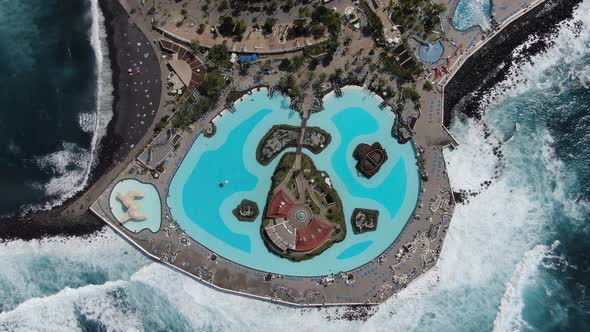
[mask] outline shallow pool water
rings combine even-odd
[[[129,230],[136,233],[144,229],[148,229],[153,232],[159,231],[161,223],[161,205],[160,198],[156,189],[152,184],[144,183],[134,179],[124,179],[117,183],[112,189],[109,200],[111,211],[118,221],[125,215],[126,209],[120,201],[116,197],[116,192],[121,192],[126,193],[132,191],[137,191],[143,193],[144,197],[135,199],[135,203],[139,206],[139,211],[148,218],[144,220],[129,220],[122,225]]]
[[[300,116],[288,108],[288,100],[280,96],[269,98],[266,91],[254,92],[236,103],[236,113],[227,112],[216,121],[217,133],[210,139],[199,136],[171,182],[168,204],[179,225],[194,239],[218,254],[237,263],[256,269],[289,275],[307,276],[320,275],[353,269],[380,255],[396,238],[413,212],[418,197],[419,183],[414,149],[410,144],[399,145],[391,135],[394,116],[392,112],[378,109],[379,99],[358,88],[348,87],[343,89],[343,97],[327,96],[324,102],[325,110],[311,116],[307,125],[321,127],[332,135],[332,143],[318,156],[304,150],[314,161],[318,169],[327,172],[344,205],[344,210],[347,221],[347,235],[345,239],[311,260],[296,263],[272,254],[265,246],[260,234],[261,215],[252,223],[238,222],[231,212],[243,198],[255,201],[263,213],[273,173],[280,156],[267,166],[259,165],[255,157],[255,150],[262,136],[275,124],[300,125]],[[389,158],[379,173],[369,180],[357,175],[352,152],[360,142],[371,144],[378,140],[387,151]],[[356,235],[352,232],[350,221],[352,210],[358,207],[380,210],[380,217],[377,231]]]
[[[421,61],[425,63],[434,63],[439,60],[442,55],[444,51],[444,48],[440,40],[439,40],[431,44],[426,43],[420,44],[419,52],[419,56]]]
[[[452,24],[454,28],[460,31],[464,31],[476,26],[480,26],[483,30],[489,30],[489,19],[491,14],[492,4],[492,0],[458,0],[457,6],[456,6],[452,20]]]

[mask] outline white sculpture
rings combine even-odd
[[[135,220],[140,221],[147,219],[147,216],[139,213],[139,206],[135,202],[135,198],[144,198],[144,193],[135,191],[130,191],[125,194],[121,192],[116,192],[116,198],[127,208],[127,212],[118,220],[122,223],[124,223],[131,219]]]

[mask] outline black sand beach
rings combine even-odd
[[[99,3],[105,19],[108,38],[109,54],[112,63],[114,93],[113,108],[114,117],[109,124],[106,136],[102,139],[96,164],[91,173],[87,188],[99,181],[102,176],[118,162],[124,159],[135,144],[139,142],[148,131],[158,110],[161,93],[160,67],[158,58],[146,37],[139,29],[129,22],[128,15],[117,0],[101,0]],[[79,209],[79,201],[85,199],[84,192],[80,192],[60,206],[48,211],[35,212],[22,216],[18,214],[0,220],[0,240],[22,239],[27,240],[52,236],[83,236],[97,231],[105,227],[104,223],[90,213]],[[131,73],[127,72],[131,67]]]
[[[102,146],[104,158],[95,169],[98,176],[102,173],[100,169],[110,166],[114,162],[123,160],[132,148],[146,133],[153,121],[159,106],[161,91],[160,66],[158,56],[154,53],[149,41],[146,37],[135,25],[130,22],[126,12],[117,0],[101,0],[100,5],[105,18],[111,60],[113,72],[113,85],[115,89],[114,116],[110,124],[108,135],[103,139]]]
[[[481,98],[497,84],[505,79],[512,66],[543,51],[547,46],[545,39],[540,38],[529,46],[514,59],[512,53],[515,48],[521,45],[533,35],[544,37],[556,31],[558,23],[571,17],[574,9],[582,0],[548,0],[527,13],[509,25],[468,59],[445,87],[444,110],[444,123],[446,127],[450,126],[454,112],[459,112],[469,117],[478,119],[481,117],[480,108]],[[478,85],[472,82],[482,82]]]

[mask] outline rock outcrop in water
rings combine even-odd
[[[357,160],[356,168],[364,177],[370,178],[374,176],[380,169],[382,165],[386,162],[388,158],[386,150],[377,142],[376,142],[369,146],[369,145],[362,143],[358,145],[355,149],[353,153],[353,157]]]

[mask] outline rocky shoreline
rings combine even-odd
[[[506,78],[512,67],[545,50],[549,41],[545,38],[556,31],[558,23],[572,17],[573,10],[582,0],[547,0],[519,18],[504,29],[466,61],[445,87],[444,104],[444,125],[448,128],[451,124],[454,114],[460,113],[470,118],[481,119],[482,98],[500,82]],[[515,57],[513,50],[522,45],[533,35],[542,38],[538,38]],[[478,85],[472,82],[482,82]]]

